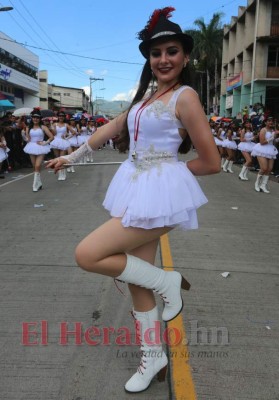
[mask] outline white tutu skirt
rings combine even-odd
[[[229,139],[225,139],[223,142],[222,146],[225,148],[226,148],[230,149],[235,150],[237,149],[237,145],[235,141],[230,141]]]
[[[184,162],[163,162],[145,171],[137,171],[135,164],[127,159],[120,167],[111,181],[104,200],[103,205],[110,213],[112,217],[116,217],[121,218],[123,227],[135,227],[147,229],[168,226],[172,227],[178,226],[184,230],[194,229],[198,228],[196,209],[206,203],[207,199],[201,189],[196,179],[186,166]]]
[[[256,144],[253,142],[240,142],[238,145],[238,150],[243,151],[241,152],[246,152],[251,153]]]
[[[30,142],[26,144],[26,145],[23,149],[24,152],[30,155],[43,155],[48,154],[51,150],[51,148],[49,144],[45,145],[40,145],[34,142]]]
[[[257,156],[266,158],[271,159],[276,159],[276,157],[278,153],[278,151],[274,145],[270,143],[270,144],[261,145],[260,143],[259,143],[255,145],[251,153],[251,155],[257,157]]]
[[[78,141],[78,137],[76,136],[74,136],[70,138],[69,137],[68,141],[71,147],[79,147]]]
[[[86,142],[88,141],[89,137],[88,135],[84,136],[86,135],[81,135],[77,137],[78,142],[78,146],[80,146]]]
[[[67,150],[70,146],[69,140],[64,139],[55,137],[53,141],[52,141],[50,145],[52,149],[65,150]]]
[[[0,162],[1,162],[7,159],[8,157],[7,153],[11,150],[10,149],[6,147],[5,151],[3,148],[0,148]]]
[[[217,146],[221,146],[222,148],[223,144],[223,141],[216,137],[214,137],[215,142]]]

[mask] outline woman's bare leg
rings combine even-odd
[[[268,159],[267,159],[264,157],[257,157],[260,167],[259,175],[260,174],[261,175],[268,175]]]
[[[130,227],[123,227],[120,219],[116,218],[112,218],[83,239],[77,247],[75,252],[77,264],[82,268],[88,271],[110,276],[115,277],[119,276],[125,268],[126,264],[126,253],[130,253],[135,249],[159,239],[162,235],[170,231],[173,228],[166,227],[150,229],[146,229]]]
[[[37,156],[36,156],[35,160],[35,164],[34,169],[35,167],[35,172],[40,172],[42,163],[44,159],[44,155],[39,155]]]

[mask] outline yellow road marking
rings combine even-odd
[[[168,332],[170,333],[169,338],[169,351],[171,366],[171,376],[173,388],[174,400],[197,400],[196,393],[189,363],[189,350],[188,352],[186,333],[184,329],[182,314],[181,314],[173,320],[167,323]],[[160,241],[162,264],[164,266],[164,270],[174,270],[168,235],[166,234],[161,237]],[[175,332],[179,332],[181,340],[177,343],[175,343]]]

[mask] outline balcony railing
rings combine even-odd
[[[279,25],[277,24],[275,25],[271,25],[271,29],[270,34],[272,36],[279,36]]]
[[[267,78],[279,78],[279,67],[267,67]]]

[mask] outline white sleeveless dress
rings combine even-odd
[[[259,143],[256,144],[253,149],[251,153],[251,155],[256,157],[258,156],[270,159],[276,159],[278,152],[277,148],[274,146],[272,142],[267,143],[269,144],[265,144],[263,145]],[[273,133],[270,131],[266,131],[265,135],[265,139],[268,140],[273,136]]]
[[[134,148],[134,121],[136,113],[143,101],[136,104],[130,111],[128,117],[128,127],[130,134],[130,146],[129,157],[120,167],[113,178],[107,191],[103,205],[110,212],[111,216],[120,218],[124,227],[137,227],[147,229],[168,226],[178,226],[185,230],[198,228],[196,210],[208,201],[207,200],[194,176],[189,170],[184,162],[178,161],[177,156],[178,149],[182,141],[178,129],[183,127],[181,123],[175,116],[175,109],[178,96],[183,90],[194,90],[188,86],[183,86],[174,92],[167,106],[160,100],[155,101],[144,109],[140,118],[138,138],[136,150],[138,158],[134,161],[132,155]]]
[[[80,146],[86,142],[89,138],[87,126],[80,126],[80,133],[77,137],[78,142],[78,146]]]
[[[235,139],[237,139],[237,135],[236,132],[233,132],[233,134],[231,140],[228,138],[226,138],[223,142],[223,147],[226,148],[230,149],[235,150],[237,149],[237,145]]]
[[[224,141],[226,138],[226,133],[223,129],[220,135],[220,140],[217,136],[215,139],[215,142],[217,146],[224,147],[223,144],[224,146]]]
[[[245,132],[244,137],[245,141],[239,143],[238,146],[238,150],[245,152],[251,153],[255,145],[255,143],[251,141],[254,137],[254,133],[250,131],[246,131],[248,132]]]
[[[40,145],[36,143],[44,140],[44,133],[41,127],[36,129],[31,128],[29,132],[30,138],[30,142],[27,143],[23,149],[24,152],[30,155],[37,155],[48,154],[51,150],[50,145],[48,144],[44,145]]]
[[[70,144],[71,147],[79,147],[78,140],[77,132],[77,128],[72,126],[70,127],[75,131],[75,135],[74,133],[73,137],[71,132],[69,133],[70,137],[67,139]]]
[[[60,126],[56,124],[55,127],[56,133],[54,137],[54,139],[51,143],[51,148],[53,149],[64,150],[64,151],[68,149],[70,146],[69,140],[62,138],[62,136],[66,137],[67,133],[67,129],[66,125]]]

